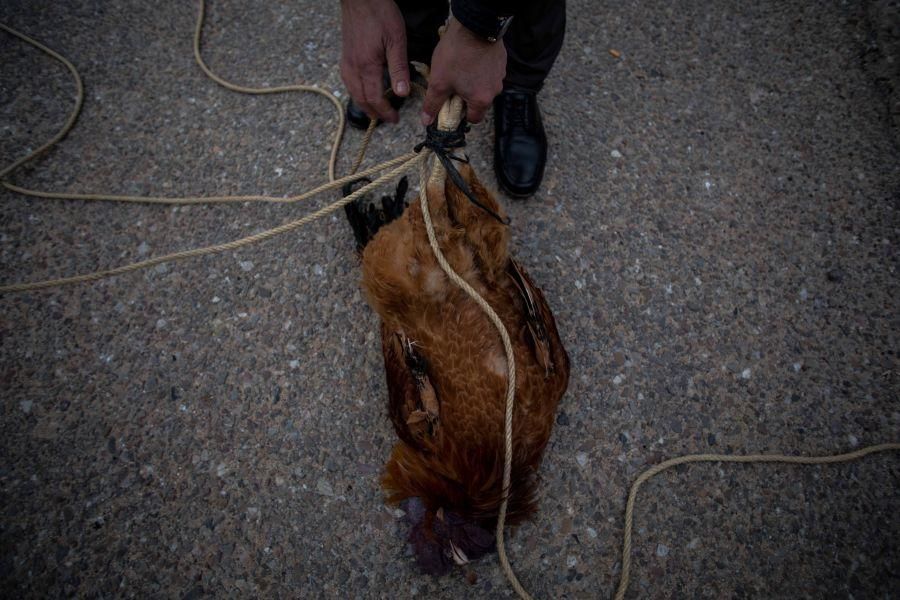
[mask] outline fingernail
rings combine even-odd
[[[396,83],[396,87],[396,91],[395,89],[396,94],[403,96],[407,94],[409,90],[408,82],[402,80]]]
[[[422,124],[426,126],[430,124],[432,120],[432,116],[426,112],[422,112],[421,114],[421,118]]]

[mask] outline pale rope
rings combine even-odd
[[[43,145],[31,153],[0,170],[0,179],[22,165],[48,150],[63,138],[73,126],[80,113],[84,97],[84,89],[82,80],[77,70],[71,62],[61,55],[44,45],[31,38],[0,23],[0,29],[14,36],[39,49],[48,55],[65,65],[72,75],[76,84],[76,104],[62,128],[56,135]],[[1,182],[4,186],[8,187],[7,182]]]
[[[505,551],[504,532],[511,478],[511,467],[513,444],[512,424],[515,399],[516,371],[514,354],[508,331],[500,318],[487,301],[453,269],[442,253],[432,224],[427,195],[428,186],[433,185],[437,189],[443,189],[446,173],[443,166],[436,160],[429,176],[423,171],[420,175],[421,207],[429,243],[438,263],[449,279],[463,290],[483,311],[500,334],[506,356],[508,376],[504,428],[504,450],[503,497],[499,511],[495,537],[500,564],[511,586],[523,600],[532,600],[532,596],[523,587],[512,568]],[[866,447],[846,454],[825,456],[749,455],[743,456],[706,454],[681,456],[663,462],[643,472],[632,485],[626,505],[625,526],[623,537],[622,570],[615,600],[623,600],[630,579],[633,514],[636,496],[641,485],[661,472],[678,465],[700,462],[763,463],[789,463],[810,465],[840,463],[859,459],[871,453],[895,450],[900,450],[900,443],[888,443]],[[442,108],[438,118],[439,127],[444,130],[453,130],[459,122],[463,103],[456,97],[452,97]]]
[[[658,474],[673,467],[684,464],[704,462],[751,463],[781,463],[813,465],[841,463],[856,460],[873,453],[900,450],[900,443],[886,443],[870,446],[851,452],[837,455],[819,456],[759,455],[737,455],[703,454],[682,456],[667,460],[644,471],[632,484],[626,504],[622,552],[622,568],[620,580],[614,599],[623,600],[629,583],[632,559],[631,552],[634,506],[637,493],[641,485]]]
[[[69,284],[87,282],[146,268],[163,263],[232,250],[262,241],[296,229],[312,222],[352,202],[380,185],[384,184],[408,171],[414,170],[423,160],[425,156],[416,155],[357,191],[299,219],[259,233],[225,243],[181,251],[110,269],[64,278],[28,283],[13,284],[0,287],[0,293],[36,290]]]
[[[284,198],[258,195],[241,196],[165,197],[95,194],[77,194],[32,190],[0,180],[0,184],[9,190],[24,195],[43,198],[181,205],[256,201],[278,203],[295,203],[327,191],[337,189],[350,182],[388,170],[397,176],[415,168],[417,156],[411,152],[357,173],[377,122],[371,120],[349,175],[335,180],[334,171],[345,123],[344,111],[340,102],[333,94],[313,86],[298,85],[267,88],[252,88],[231,83],[214,74],[201,58],[200,45],[206,1],[200,0],[198,15],[193,38],[193,49],[196,62],[207,76],[219,85],[236,92],[257,95],[298,91],[313,92],[327,97],[338,110],[338,127],[332,147],[328,170],[330,182],[303,194]],[[178,252],[102,271],[98,271],[76,276],[29,283],[22,283],[0,286],[0,294],[42,289],[62,285],[91,281],[144,268],[171,261],[230,250],[261,241],[297,228],[328,214],[376,188],[381,183],[386,183],[391,177],[384,176],[359,189],[352,196],[338,200],[308,216],[257,234],[226,243]],[[76,100],[75,105],[63,127],[52,139],[31,153],[0,170],[0,178],[47,151],[67,135],[74,125],[80,113],[84,98],[83,82],[76,68],[68,59],[32,38],[0,23],[0,29],[35,47],[64,64],[73,76],[76,84]]]
[[[105,201],[148,204],[187,205],[222,203],[257,202],[278,203],[294,203],[308,199],[324,192],[341,188],[344,184],[356,181],[363,177],[375,174],[409,161],[417,155],[413,151],[374,166],[358,173],[353,172],[340,178],[319,186],[309,191],[299,195],[286,197],[277,197],[258,195],[236,196],[188,197],[150,197],[95,194],[78,194],[62,192],[48,192],[28,190],[6,182],[0,182],[9,190],[25,195],[36,197],[66,200],[64,199],[95,201]]]
[[[284,93],[289,92],[311,92],[319,94],[328,99],[335,107],[339,117],[330,156],[328,170],[329,179],[334,180],[335,165],[345,125],[344,108],[340,101],[331,93],[315,86],[303,85],[293,85],[263,88],[248,87],[234,84],[223,79],[210,70],[203,60],[200,51],[200,43],[205,14],[205,0],[199,0],[199,12],[193,38],[193,49],[195,60],[206,75],[215,82],[225,88],[236,92],[255,95]]]
[[[328,167],[329,181],[333,181],[339,149],[345,125],[344,110],[339,100],[331,93],[315,86],[295,85],[266,88],[256,88],[238,85],[227,81],[212,72],[203,60],[200,50],[202,32],[205,16],[205,0],[200,0],[198,14],[193,36],[193,51],[195,60],[205,75],[219,85],[232,91],[253,95],[260,95],[293,92],[311,92],[324,96],[335,106],[338,116],[338,124],[331,150]],[[89,201],[110,201],[173,204],[210,203],[255,201],[278,202],[295,202],[308,196],[289,198],[256,195],[240,196],[215,196],[178,198],[146,196],[99,194],[77,194],[32,190],[1,181],[2,185],[10,190],[23,195],[56,199],[73,199]],[[0,178],[47,151],[67,135],[74,125],[81,111],[84,99],[84,89],[82,80],[75,66],[66,58],[39,42],[26,35],[0,23],[0,29],[39,49],[60,62],[71,72],[76,84],[76,103],[63,127],[52,139],[36,150],[0,170]],[[370,127],[355,163],[357,167],[361,161],[373,127]]]
[[[507,366],[507,384],[504,427],[504,461],[502,491],[503,497],[499,511],[496,529],[496,543],[500,564],[510,584],[521,598],[530,600],[531,597],[518,580],[510,564],[505,551],[504,532],[511,478],[511,468],[513,448],[512,420],[515,400],[516,372],[514,352],[509,334],[504,324],[493,308],[472,286],[456,273],[443,255],[436,237],[430,214],[427,196],[428,185],[433,185],[438,189],[443,189],[446,172],[439,161],[435,161],[430,176],[421,175],[420,180],[420,193],[422,213],[430,246],[438,263],[449,279],[463,290],[481,309],[492,323],[500,335],[506,356]],[[439,129],[452,130],[456,128],[460,120],[463,106],[462,100],[455,96],[445,103],[438,116]]]

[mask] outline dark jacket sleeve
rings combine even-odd
[[[522,2],[518,2],[507,0],[451,0],[451,11],[454,17],[465,27],[477,35],[485,38],[496,34],[499,20],[505,17],[514,16],[516,5],[521,6]]]

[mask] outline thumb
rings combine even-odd
[[[405,35],[398,40],[394,40],[386,46],[386,55],[388,70],[390,77],[392,90],[398,96],[404,97],[409,94],[410,86],[409,82],[410,78],[408,65]]]
[[[445,102],[451,96],[451,89],[447,86],[441,85],[434,81],[429,83],[423,104],[422,115],[422,121],[423,125],[430,125],[434,120],[436,116]]]

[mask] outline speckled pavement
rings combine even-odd
[[[623,511],[628,485],[642,470],[668,457],[695,452],[835,453],[900,437],[898,229],[900,225],[900,23],[897,2],[594,2],[570,2],[567,42],[540,99],[552,146],[545,184],[534,200],[509,203],[516,254],[547,292],[573,363],[573,377],[544,460],[539,517],[510,536],[509,553],[524,585],[540,598],[608,598],[618,580]],[[350,229],[340,215],[257,246],[85,285],[0,297],[0,541],[0,585],[3,597],[272,598],[511,598],[494,555],[440,579],[418,575],[403,542],[399,512],[383,505],[377,477],[395,438],[388,423],[376,319],[361,297]],[[221,89],[201,75],[190,54],[196,2],[5,0],[0,21],[37,37],[75,62],[85,79],[88,97],[75,131],[47,157],[12,176],[20,184],[53,190],[159,194],[295,194],[323,181],[334,117],[330,104],[313,96],[246,97]],[[900,458],[895,453],[833,467],[694,465],[649,482],[638,503],[631,598],[896,598],[900,589]],[[0,191],[0,280],[4,283],[73,274],[250,234],[303,215],[309,206],[238,205],[173,208],[27,199]],[[213,1],[202,45],[210,66],[228,79],[253,86],[311,82],[340,91],[338,2]],[[0,37],[0,163],[6,164],[57,131],[72,106],[73,86],[65,69],[3,33]],[[421,135],[414,106],[403,109],[403,125],[379,130],[369,160],[382,161],[410,148]],[[470,150],[478,172],[492,185],[489,121],[471,132]],[[345,173],[361,135],[350,131],[340,165]]]

